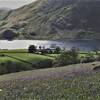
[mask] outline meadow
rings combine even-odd
[[[28,50],[24,49],[9,50],[3,49],[5,50],[0,50],[0,73],[1,75],[4,74],[16,72],[30,70],[44,68],[49,68],[54,67],[54,65],[55,59],[61,54],[41,54],[43,55],[34,53],[28,53]],[[79,53],[78,51],[79,59],[86,57],[89,52],[84,51],[80,51]],[[96,57],[98,56],[94,53],[96,52],[91,51],[91,54],[95,57]]]
[[[49,61],[50,62],[54,59],[53,57],[45,56],[46,55],[33,54],[29,53],[25,50],[1,50],[0,53],[0,74],[5,74],[15,72],[30,70],[37,69],[41,67],[41,68],[43,67],[47,67],[45,66],[49,67],[53,67],[50,65],[47,66],[47,62],[49,65]]]
[[[43,55],[36,54],[28,53],[28,51],[23,49],[20,50],[20,49],[16,50],[0,50],[0,56],[1,54],[0,58],[0,62],[4,62],[8,60],[17,61],[16,58],[18,58],[20,62],[20,60],[31,62],[36,62],[47,59],[53,59],[52,55],[51,57]],[[13,58],[14,56],[15,58],[16,59]],[[3,55],[5,56],[2,56]],[[8,58],[8,56],[9,56],[9,57]],[[22,63],[23,63],[23,62],[22,61]]]
[[[53,68],[38,70],[29,71],[6,75],[0,76],[0,100],[100,100],[100,75],[99,71],[93,71],[93,68],[98,65],[100,65],[100,62],[94,62],[96,63],[82,64],[71,65],[67,66],[58,68]]]
[[[0,50],[0,55],[3,54],[15,57],[23,60],[34,61],[38,61],[46,59],[53,59],[58,57],[60,55],[58,54],[46,54],[42,55],[36,54],[29,54],[27,49],[21,49],[9,50],[3,49],[5,50]],[[79,51],[78,54],[79,52],[79,57],[85,56],[84,57],[89,53],[93,54],[94,57],[98,56],[96,54],[96,52],[92,51]],[[5,62],[6,60],[6,59],[10,59],[11,58],[6,57],[8,58],[5,57]],[[2,61],[3,56],[2,58],[1,56],[0,61]],[[100,51],[97,52],[100,53]],[[14,60],[15,59],[13,59],[13,60]],[[12,59],[11,59],[11,60],[12,60]]]
[[[34,62],[34,61],[41,61],[41,60],[45,60],[45,59],[53,59],[52,57],[44,56],[44,55],[39,55],[39,54],[30,54],[30,53],[3,53],[5,55],[5,57],[2,57],[0,58],[0,61],[2,61],[2,58],[4,61],[7,60],[7,59],[10,60],[11,59],[11,60],[16,60],[16,59],[12,59],[10,58],[10,55],[11,57],[14,57],[25,61]],[[9,57],[6,57],[6,56],[9,56]]]

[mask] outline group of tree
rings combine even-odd
[[[95,56],[93,53],[89,52],[83,56],[80,57],[80,53],[75,49],[70,49],[72,50],[62,52],[57,58],[55,61],[55,66],[64,66],[73,64],[82,63],[88,63],[98,61],[100,61],[100,54],[99,54]]]
[[[37,49],[35,45],[30,45],[28,49],[28,52],[31,53],[36,53]]]
[[[72,50],[62,52],[57,58],[55,62],[55,66],[63,66],[73,64],[79,63],[78,52],[74,49],[70,49]]]
[[[57,47],[53,49],[49,48],[45,48],[43,45],[43,49],[40,45],[38,50],[37,47],[34,45],[30,45],[28,49],[28,52],[31,53],[37,53],[41,52],[41,54],[54,54],[52,53],[56,54],[60,54],[61,53],[61,49],[58,45]]]
[[[41,54],[48,54],[48,53],[52,54],[52,53],[56,54],[60,54],[56,59],[54,62],[54,66],[63,66],[72,64],[83,63],[87,63],[96,61],[100,61],[100,55],[96,50],[97,57],[95,57],[93,53],[89,52],[86,54],[84,55],[86,56],[80,56],[82,57],[79,56],[80,54],[78,49],[74,48],[70,49],[72,50],[66,51],[67,50],[63,51],[62,51],[60,47],[56,47],[53,53],[52,51],[53,50],[49,48],[47,49],[43,48],[42,50],[42,47],[39,47],[40,51],[41,49]],[[37,46],[31,45],[30,45],[28,49],[29,53],[34,53],[38,52],[37,48],[35,47]]]

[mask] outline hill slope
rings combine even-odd
[[[39,0],[31,4],[9,12],[5,17],[0,20],[0,25],[1,39],[3,39],[4,38],[2,34],[3,34],[4,30],[8,30],[9,29],[17,33],[18,34],[14,37],[20,39],[57,39],[62,38],[81,39],[100,39],[100,27],[99,29],[100,23],[100,15],[99,11],[100,7],[100,1],[98,0]],[[0,16],[4,16],[5,15],[0,15]]]
[[[29,78],[33,79],[32,80],[36,79],[37,80],[43,80],[51,78],[55,79],[56,78],[63,78],[65,76],[67,78],[74,77],[78,77],[76,76],[82,75],[84,76],[86,74],[91,74],[89,73],[93,72],[93,70],[95,67],[100,65],[100,62],[92,62],[94,63],[80,64],[76,64],[70,65],[63,67],[52,68],[42,69],[35,70],[31,71],[27,71],[15,73],[4,75],[0,75],[0,82],[4,81],[15,80],[22,78],[22,79],[26,78],[26,80]]]
[[[56,68],[39,70],[30,71],[13,74],[0,76],[0,99],[3,100],[7,99],[8,100],[14,100],[16,97],[16,100],[58,100],[68,100],[66,99],[72,100],[73,98],[76,100],[99,100],[100,98],[100,72],[97,72],[91,71],[94,65],[94,64],[90,63],[90,64],[82,64],[68,66],[60,68]],[[100,64],[100,62],[98,63],[97,61],[96,65]]]

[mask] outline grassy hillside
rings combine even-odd
[[[31,70],[41,68],[45,68],[52,67],[52,62],[54,58],[52,57],[47,56],[43,55],[36,54],[24,53],[12,53],[9,51],[8,53],[6,50],[6,53],[0,53],[0,75],[3,74],[12,73],[22,71]]]
[[[36,54],[22,53],[3,53],[5,56],[4,57],[0,57],[0,62],[3,62],[1,61],[5,62],[5,60],[6,60],[10,61],[8,60],[16,61],[16,59],[13,59],[9,57],[5,57],[7,56],[6,55],[20,59],[26,61],[33,62],[37,61],[37,62],[42,60],[49,59],[54,59],[51,57],[45,56]],[[22,61],[22,63],[23,63],[23,62]]]
[[[40,70],[29,71],[25,72],[21,72],[19,73],[6,75],[0,76],[0,99],[3,100],[7,99],[8,100],[14,100],[12,99],[21,100],[74,100],[99,100],[100,98],[100,76],[99,70],[98,72],[93,71],[93,68],[98,65],[100,65],[100,62],[96,62],[93,64],[94,63],[86,64],[82,64],[66,66],[67,67],[56,68]]]
[[[12,34],[10,35],[14,37],[12,38],[23,39],[59,39],[63,38],[72,39],[100,39],[100,30],[99,25],[100,27],[100,21],[98,20],[100,17],[99,11],[100,7],[100,1],[98,0],[37,0],[36,2],[25,6],[15,10],[8,12],[7,13],[6,15],[1,12],[0,16],[2,20],[0,22],[0,37],[1,39],[5,39],[5,30],[10,30],[14,32],[14,33],[10,33]],[[14,34],[15,33],[18,33],[16,34],[18,35]],[[1,17],[5,16],[4,17],[4,18]],[[12,35],[13,34],[15,35]]]

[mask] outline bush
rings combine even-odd
[[[82,62],[85,63],[94,62],[95,60],[95,58],[93,54],[92,53],[88,53],[85,58]]]
[[[29,70],[32,70],[34,68],[27,66],[29,67],[25,67],[23,64],[15,62],[10,61],[6,61],[8,62],[2,63],[0,65],[0,75],[5,74],[17,72]]]
[[[76,52],[70,51],[66,51],[68,52],[64,52],[61,54],[60,55],[56,60],[56,66],[63,66],[71,64],[75,64],[79,62],[78,55],[78,53]]]
[[[49,59],[46,59],[46,60],[38,62],[34,64],[33,63],[33,68],[39,69],[42,68],[51,68],[53,65],[53,60]]]
[[[35,62],[31,65],[26,65],[26,63],[22,63],[18,62],[8,61],[0,63],[0,75],[5,74],[13,73],[18,72],[24,71],[37,69],[44,68],[49,68],[53,66],[53,60],[49,59],[47,59],[42,61],[36,62]]]

